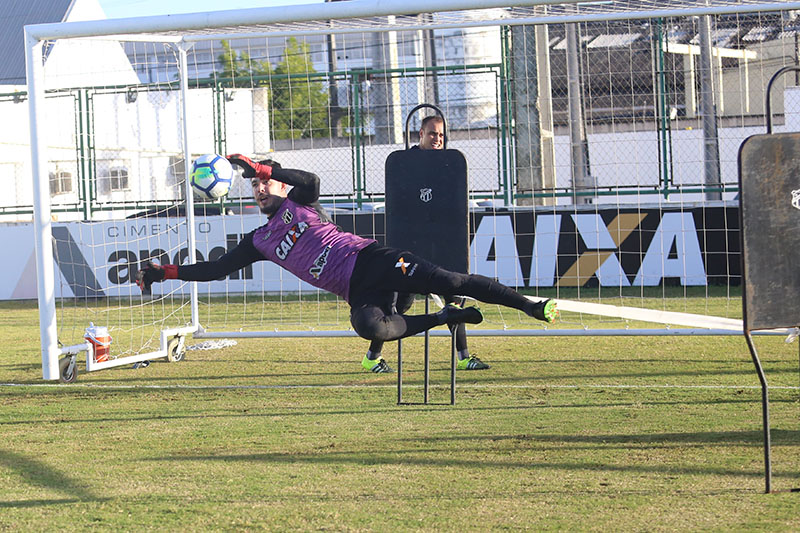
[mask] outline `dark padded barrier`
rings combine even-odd
[[[385,165],[386,187],[386,241],[388,246],[410,251],[448,270],[465,273],[469,271],[468,193],[466,160],[459,150],[430,150],[410,149],[390,153]]]
[[[739,158],[744,281],[746,304],[745,328],[752,330],[793,327],[800,323],[800,132],[751,136],[741,145]]]

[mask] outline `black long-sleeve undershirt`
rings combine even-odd
[[[200,262],[189,265],[182,265],[178,267],[178,279],[186,281],[210,281],[222,278],[255,262],[266,259],[257,250],[253,244],[253,235],[254,231],[248,234],[232,249],[215,261],[207,262]]]
[[[321,221],[326,222],[333,222],[329,215],[319,203],[320,187],[320,179],[316,174],[301,170],[293,169],[273,168],[272,178],[294,187],[288,192],[288,198],[299,204],[310,206],[319,214]]]
[[[288,197],[299,204],[309,205],[319,200],[320,180],[316,174],[309,172],[295,169],[273,168],[271,178],[293,187],[288,193]]]

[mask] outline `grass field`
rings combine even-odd
[[[448,343],[433,338],[432,405],[396,405],[395,375],[372,375],[359,369],[366,342],[355,339],[240,340],[236,346],[210,351],[190,351],[181,363],[156,362],[140,370],[129,366],[88,374],[82,371],[75,385],[42,382],[36,305],[0,303],[0,431],[0,531],[276,530],[391,531],[573,530],[598,531],[795,531],[800,529],[800,493],[764,494],[760,388],[743,337],[472,338],[471,349],[492,365],[489,371],[459,373],[457,405],[449,406]],[[771,387],[774,489],[800,488],[800,399],[797,344],[760,336],[757,341]],[[406,341],[406,400],[421,401],[421,342]]]

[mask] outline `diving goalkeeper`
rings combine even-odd
[[[397,293],[455,295],[467,296],[486,303],[503,305],[520,310],[532,317],[548,322],[554,321],[558,315],[554,300],[532,302],[512,289],[481,275],[450,272],[406,251],[380,246],[376,241],[345,232],[335,225],[319,203],[319,178],[311,172],[283,168],[272,160],[255,162],[240,154],[233,154],[227,160],[243,169],[243,176],[250,180],[254,198],[261,212],[269,217],[268,222],[248,234],[231,250],[217,260],[187,265],[160,265],[148,261],[137,274],[136,282],[144,291],[153,283],[169,279],[189,281],[209,281],[218,279],[258,261],[272,261],[313,286],[330,292],[346,300],[351,307],[350,320],[356,334],[368,340],[390,341],[414,335],[440,325],[476,324],[484,320],[479,308],[448,305],[436,313],[416,315],[392,314],[387,305]]]

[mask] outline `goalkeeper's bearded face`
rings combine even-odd
[[[266,179],[252,178],[251,182],[254,198],[261,212],[267,216],[271,216],[275,214],[287,195],[287,187],[285,183],[272,179]]]

